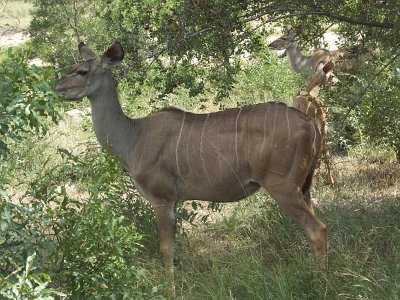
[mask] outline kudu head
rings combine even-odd
[[[295,43],[296,36],[298,35],[299,29],[297,29],[289,25],[288,24],[283,32],[283,35],[278,38],[272,42],[268,45],[269,49],[274,50],[285,50],[289,48],[294,41]]]
[[[334,64],[332,61],[329,62],[325,64],[325,63],[321,61],[318,66],[314,77],[310,82],[305,90],[306,92],[310,93],[316,86],[333,85],[337,84],[339,81],[337,77],[333,74]]]
[[[322,86],[329,86],[336,85],[341,82],[333,72],[334,67],[334,63],[331,61],[328,62],[320,61],[316,68],[313,76],[306,79],[307,87],[304,91],[313,96],[314,97],[318,97],[319,93]]]
[[[101,58],[100,58],[82,42],[78,46],[79,51],[84,61],[72,67],[72,70],[58,81],[55,88],[62,96],[69,100],[79,100],[100,90],[101,81],[92,80],[97,77],[111,76],[110,67],[122,61],[124,54],[123,48],[120,43],[114,42],[105,52]]]

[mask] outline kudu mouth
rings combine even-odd
[[[58,79],[54,87],[54,90],[63,98],[68,101],[81,101],[82,99],[82,97],[77,97],[69,95],[70,90],[71,92],[71,87],[62,87],[62,84],[64,80],[64,77],[62,77]],[[72,89],[73,91],[73,88]]]
[[[268,48],[271,50],[276,50],[277,46],[273,43],[275,42],[270,42],[272,43],[268,44]]]

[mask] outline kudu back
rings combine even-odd
[[[325,225],[318,220],[312,209],[310,193],[311,182],[321,143],[321,135],[315,123],[303,113],[282,103],[271,102],[230,109],[213,113],[196,114],[175,108],[166,108],[141,119],[131,119],[124,114],[121,108],[110,67],[122,60],[124,55],[122,47],[119,43],[113,43],[99,59],[85,44],[81,43],[79,49],[84,61],[73,67],[70,73],[60,79],[56,86],[56,90],[67,99],[77,100],[87,96],[91,103],[94,131],[101,145],[108,144],[114,154],[120,156],[126,168],[130,173],[139,192],[152,203],[158,227],[161,254],[168,278],[173,279],[173,261],[175,242],[175,219],[174,208],[176,201],[193,199],[211,201],[228,202],[242,199],[254,193],[261,187],[265,188],[286,214],[306,232],[316,256],[322,260],[326,254],[326,238]]]

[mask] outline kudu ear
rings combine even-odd
[[[299,27],[294,27],[290,25],[288,25],[286,30],[285,31],[286,36],[289,41],[293,41],[297,39],[297,38],[301,32],[302,31],[297,28]]]
[[[303,33],[304,29],[304,26],[302,25],[297,25],[295,28],[296,33],[299,34]]]
[[[91,50],[87,47],[85,43],[81,42],[80,42],[78,46],[78,51],[79,49],[80,54],[85,61],[97,58],[97,55]]]
[[[301,25],[294,26],[290,25],[286,25],[285,28],[284,33],[287,35],[296,36],[302,33],[303,31],[303,26]]]
[[[115,42],[111,45],[110,45],[103,55],[102,60],[103,67],[110,67],[121,62],[123,60],[124,56],[124,51],[121,44],[119,42]]]
[[[334,63],[331,61],[330,60],[323,68],[323,70],[325,74],[326,78],[326,82],[331,85],[335,85],[339,83],[340,83],[340,81],[333,72],[334,67]]]
[[[334,67],[334,63],[331,61],[330,61],[327,63],[323,62],[325,61],[320,61],[318,65],[315,70],[316,73],[322,73],[327,74],[333,71]]]
[[[328,63],[324,65],[323,69],[324,73],[332,72],[334,67],[334,63],[332,61],[328,62]]]
[[[286,25],[284,31],[282,31],[286,34],[290,33],[293,29],[294,31],[294,28],[290,25]]]

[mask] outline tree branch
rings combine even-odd
[[[282,8],[272,9],[266,8],[264,9],[260,9],[243,19],[240,23],[244,23],[259,19],[266,15],[271,14],[271,12],[278,13],[276,17],[271,18],[271,22],[279,19],[290,18],[288,17],[299,16],[314,15],[323,16],[328,18],[333,19],[352,24],[359,25],[364,25],[374,27],[389,29],[394,29],[394,23],[384,22],[380,22],[372,20],[365,20],[344,16],[337,13],[333,13],[326,11],[317,9],[315,10],[304,10],[286,9]]]
[[[372,20],[373,21],[359,19],[355,19],[337,14],[332,13],[325,11],[306,11],[299,14],[310,15],[318,15],[323,16],[334,19],[352,24],[360,25],[364,25],[374,27],[389,29],[393,29],[394,28],[394,24],[385,22],[380,22]]]

